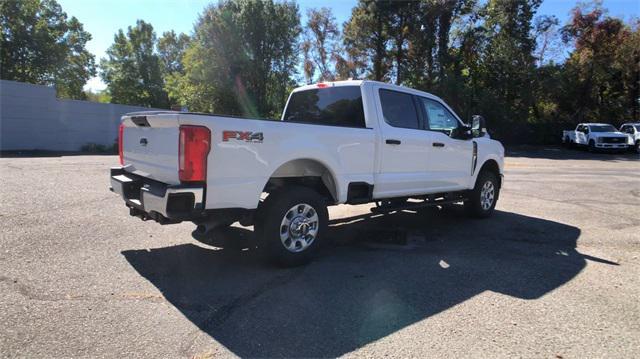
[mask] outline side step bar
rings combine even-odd
[[[390,213],[389,212],[404,210],[411,210],[434,206],[454,203],[463,201],[467,199],[467,191],[461,192],[454,192],[439,194],[429,195],[425,197],[421,197],[422,201],[416,202],[405,202],[400,204],[396,204],[391,201],[391,204],[381,204],[386,201],[380,201],[376,202],[376,207],[373,207],[369,210],[373,213],[378,214]],[[407,201],[410,198],[406,198]]]

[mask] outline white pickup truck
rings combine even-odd
[[[625,123],[620,127],[620,132],[626,134],[628,138],[628,146],[634,150],[635,152],[640,154],[640,123]]]
[[[487,217],[493,212],[502,185],[504,149],[500,142],[490,139],[481,116],[473,116],[473,126],[466,125],[439,97],[421,91],[372,81],[341,81],[304,86],[292,91],[280,120],[262,120],[180,112],[138,112],[123,116],[119,132],[120,167],[111,168],[111,189],[123,198],[132,215],[164,224],[191,221],[198,226],[196,230],[205,235],[213,228],[239,222],[243,225],[254,225],[258,246],[279,264],[296,265],[308,261],[316,251],[327,231],[328,205],[376,203],[371,211],[383,213],[403,209],[463,202],[469,213],[476,217]]]
[[[563,131],[562,140],[563,144],[567,146],[587,146],[590,152],[600,149],[605,150],[616,150],[623,151],[628,148],[627,140],[627,135],[620,132],[613,126],[609,124],[597,123],[582,123],[577,125],[576,130],[567,131]]]

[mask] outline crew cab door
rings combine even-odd
[[[457,131],[461,129],[462,124],[452,112],[440,100],[422,97],[417,98],[424,118],[426,133],[428,133],[428,154],[427,158],[428,184],[430,190],[440,192],[467,189],[474,185],[470,181],[472,174],[474,143],[472,139],[462,139],[454,138]]]
[[[583,125],[579,125],[576,130],[576,143],[584,145],[588,145],[588,135],[589,131],[588,126]]]
[[[413,95],[409,93],[375,87],[374,96],[379,119],[380,137],[378,144],[378,163],[373,194],[373,198],[386,198],[412,195],[424,193],[427,186],[427,165],[428,143],[426,134],[422,127],[421,118]]]

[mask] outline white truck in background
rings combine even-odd
[[[589,151],[602,150],[613,150],[624,151],[628,148],[627,141],[627,135],[620,132],[613,126],[609,124],[599,123],[582,123],[577,125],[576,130],[563,131],[562,140],[563,144],[571,147],[578,146],[587,147]]]
[[[628,146],[632,149],[637,153],[640,154],[640,123],[625,123],[620,127],[620,132],[626,134],[628,138]]]
[[[373,81],[340,81],[299,87],[291,93],[280,121],[250,119],[181,112],[144,112],[127,114],[123,117],[119,133],[120,166],[111,169],[111,189],[122,197],[131,215],[165,224],[191,220],[198,226],[196,232],[206,235],[211,229],[238,221],[244,225],[255,225],[257,245],[279,264],[295,265],[307,262],[316,253],[327,230],[329,205],[376,202],[372,211],[380,213],[418,207],[463,202],[469,214],[475,217],[489,217],[494,210],[502,184],[504,147],[487,135],[482,117],[474,116],[473,126],[468,126],[439,98],[428,93]]]

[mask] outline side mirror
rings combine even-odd
[[[462,125],[458,127],[454,129],[453,129],[450,136],[453,138],[457,139],[466,140],[473,138],[473,135],[471,127],[464,125]]]
[[[473,115],[472,118],[472,124],[471,128],[473,136],[474,137],[482,137],[486,134],[487,130],[486,129],[486,125],[484,117],[480,115]]]

